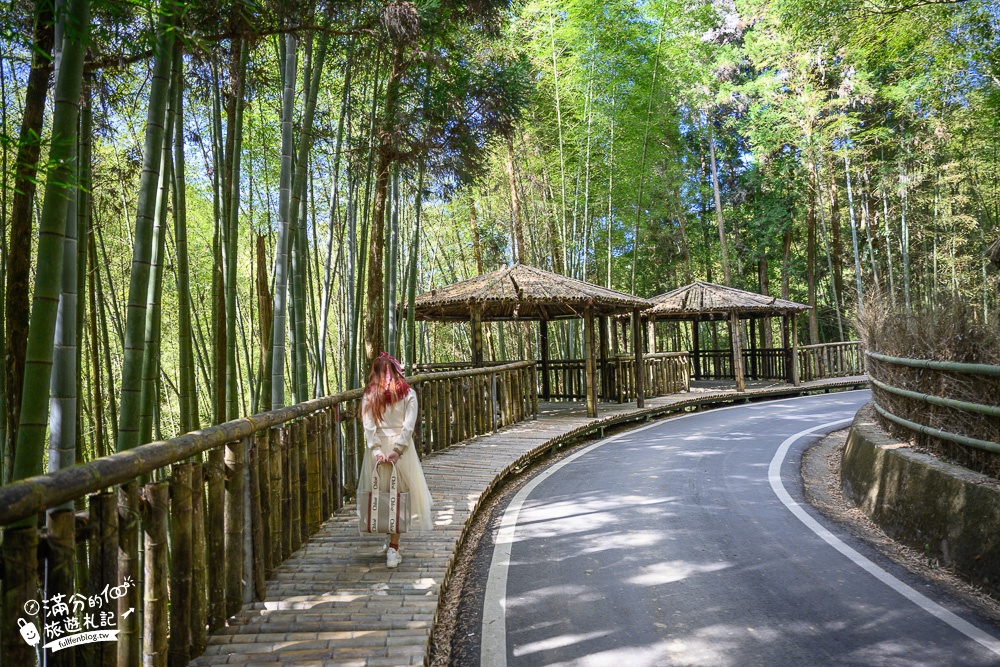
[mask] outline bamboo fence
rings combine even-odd
[[[72,661],[78,653],[92,665],[185,665],[204,651],[209,633],[219,629],[248,602],[265,598],[267,576],[315,533],[355,490],[357,465],[364,446],[359,411],[362,391],[353,390],[225,423],[0,487],[0,526],[4,526],[0,557],[2,584],[0,650],[5,664],[36,665],[36,649],[22,639],[18,619],[37,621],[43,645],[56,638],[48,628],[63,628],[60,635],[71,636],[68,624],[85,623],[86,605],[58,615],[53,604],[33,619],[24,604],[78,597],[92,602],[103,598],[101,611],[112,615],[118,639],[50,653],[50,663]],[[415,437],[417,450],[425,454],[537,415],[538,399],[535,362],[526,361],[488,368],[416,375],[409,382],[418,394],[421,417]],[[76,509],[59,508],[72,500]]]

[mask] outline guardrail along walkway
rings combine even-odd
[[[447,580],[455,550],[477,505],[506,473],[555,444],[619,423],[640,420],[693,406],[751,397],[791,395],[861,385],[867,381],[861,376],[804,383],[799,387],[754,388],[738,396],[734,390],[684,393],[646,400],[646,408],[639,410],[632,404],[600,404],[598,418],[586,418],[586,406],[578,403],[540,404],[540,418],[516,424],[497,433],[481,436],[427,456],[422,464],[434,498],[435,531],[402,536],[402,563],[395,571],[385,568],[385,558],[373,552],[381,543],[378,537],[358,535],[353,504],[326,521],[316,534],[271,574],[265,600],[247,605],[225,628],[210,636],[206,650],[191,665],[385,665],[424,664],[443,582]]]

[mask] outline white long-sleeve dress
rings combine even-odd
[[[411,513],[410,532],[431,530],[433,526],[431,512],[432,498],[412,439],[418,415],[416,392],[411,388],[404,398],[386,407],[381,422],[376,422],[365,409],[365,400],[362,401],[362,411],[367,450],[362,465],[358,487],[359,492],[371,492],[371,478],[376,455],[380,452],[387,456],[396,448],[402,451],[396,464],[403,488],[409,491]],[[384,483],[388,483],[388,474],[386,470]]]

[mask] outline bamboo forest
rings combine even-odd
[[[620,0],[234,2],[21,0],[3,5],[0,206],[4,359],[0,377],[5,483],[232,419],[359,386],[373,357],[384,349],[413,364],[464,359],[470,343],[464,330],[407,318],[405,303],[416,294],[518,262],[645,298],[698,279],[809,304],[800,324],[807,343],[851,340],[865,299],[872,298],[910,312],[950,292],[986,321],[998,307],[994,274],[1000,214],[1000,12],[989,2]],[[529,328],[495,322],[485,333],[493,359],[528,359],[537,343]],[[556,341],[571,356],[580,332],[570,324]]]
[[[499,484],[568,444],[605,438],[605,430],[723,405],[807,395],[793,405],[847,405],[890,432],[996,481],[1000,465],[1000,4],[989,0],[4,0],[0,8],[0,641],[2,664],[206,665],[225,658],[234,628],[298,628],[280,614],[321,604],[426,604],[428,609],[349,612],[387,628],[375,664],[462,664],[424,652],[467,635],[458,606],[437,597],[459,573],[452,561],[480,504]],[[396,518],[379,531],[378,466],[402,457],[409,437],[427,469],[440,544],[406,538],[412,580],[383,579],[401,563]],[[68,654],[78,629],[45,625],[44,647],[29,620],[49,623],[56,590],[117,606],[114,634]],[[368,417],[412,394],[419,397],[391,455],[377,449]],[[307,658],[370,657],[364,634],[346,622]],[[973,548],[968,580],[996,596],[997,544]],[[385,533],[385,568],[355,564],[359,532]],[[782,664],[752,656],[691,664]],[[273,650],[244,637],[234,654]],[[316,600],[295,597],[317,571]],[[769,482],[784,503],[777,453]],[[391,651],[396,640],[415,644],[401,663]],[[700,576],[725,566],[679,564]],[[323,568],[345,554],[350,563],[332,574]],[[362,571],[361,583],[322,579]]]

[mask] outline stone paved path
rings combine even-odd
[[[196,666],[231,664],[252,665],[364,666],[369,667],[424,664],[441,588],[467,523],[479,502],[498,479],[535,452],[539,452],[567,433],[629,414],[639,414],[635,404],[601,404],[598,419],[588,419],[581,404],[543,404],[539,418],[514,425],[494,434],[480,437],[426,457],[422,463],[434,499],[435,531],[402,536],[402,564],[395,570],[386,569],[384,557],[373,554],[381,539],[358,534],[353,504],[324,522],[322,529],[276,570],[267,584],[266,600],[246,606],[225,629],[210,636],[206,652],[190,664]],[[734,389],[671,395],[646,401],[646,411],[690,399],[732,396]],[[804,383],[803,390],[863,383],[862,377]],[[765,393],[767,388],[754,388],[747,393]]]

